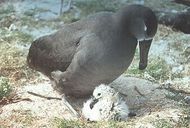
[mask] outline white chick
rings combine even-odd
[[[94,105],[92,109],[91,109],[90,105],[93,101],[92,97],[91,99],[87,100],[84,104],[82,111],[83,116],[88,120],[91,121],[95,121],[108,120],[109,113],[112,107],[112,103],[108,101],[107,103],[105,100],[102,100],[98,102]]]
[[[84,104],[82,111],[83,116],[87,119],[91,121],[110,120],[124,121],[127,120],[127,119],[129,112],[127,104],[125,102],[119,94],[118,92],[117,92],[112,88],[103,84],[99,85],[101,86],[96,87],[93,93],[94,98],[92,98],[86,101]]]
[[[93,92],[93,96],[95,99],[99,99],[103,97],[106,98],[106,97],[109,98],[109,97],[112,98],[110,97],[117,93],[112,87],[108,86],[107,86],[104,84],[99,84],[101,85],[97,86]]]

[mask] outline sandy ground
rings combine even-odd
[[[28,91],[33,92],[46,96],[56,97],[60,97],[52,88],[48,81],[44,81],[43,83],[39,83],[35,85],[27,85],[17,90],[18,95],[23,98],[29,98],[32,100],[30,101],[22,101],[17,103],[11,104],[6,105],[2,107],[1,120],[6,121],[10,120],[9,126],[14,127],[20,126],[23,122],[16,121],[16,122],[12,120],[12,123],[10,117],[15,114],[29,114],[31,117],[36,118],[39,120],[43,120],[44,121],[40,121],[39,127],[42,126],[48,126],[48,122],[52,120],[53,118],[58,117],[56,118],[70,119],[74,119],[74,118],[71,113],[68,112],[63,103],[61,100],[54,100],[56,99],[49,100],[42,98],[29,94],[28,95]],[[159,85],[142,79],[134,78],[128,78],[123,76],[117,79],[113,84],[113,86],[117,88],[123,94],[127,94],[126,99],[129,106],[134,109],[133,111],[137,113],[138,117],[143,115],[147,115],[151,113],[152,111],[156,111],[162,105],[164,105],[170,101],[165,100],[165,95],[166,91],[155,89],[159,87]],[[138,89],[144,96],[141,96],[135,89],[136,86]],[[158,105],[157,103],[162,101],[163,103]],[[140,85],[138,84],[141,83]]]
[[[112,86],[116,88],[120,92],[123,94],[131,111],[136,113],[138,115],[134,118],[128,120],[136,123],[135,124],[134,127],[149,127],[149,125],[153,127],[153,125],[151,122],[161,119],[169,120],[174,124],[180,120],[180,118],[183,114],[183,108],[180,107],[178,102],[170,99],[166,98],[166,95],[170,93],[170,92],[164,89],[160,89],[160,85],[154,83],[147,80],[131,77],[120,76],[117,80],[112,83]],[[2,110],[0,117],[1,119],[0,123],[4,124],[4,126],[9,127],[21,127],[25,126],[30,127],[47,127],[52,128],[52,120],[56,118],[67,119],[76,119],[68,110],[64,105],[61,100],[52,99],[50,100],[29,94],[28,91],[43,95],[43,96],[47,96],[61,98],[52,88],[48,81],[43,81],[45,82],[39,83],[34,85],[30,84],[22,87],[17,90],[18,95],[23,98],[28,98],[32,101],[19,101],[21,102],[6,105],[1,108]],[[72,103],[73,106],[75,103]],[[7,124],[5,123],[10,122]]]

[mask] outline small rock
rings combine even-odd
[[[145,78],[151,81],[156,81],[154,77],[153,77],[147,72],[145,72],[144,75]]]
[[[187,104],[190,104],[190,96],[186,96],[184,99]]]
[[[183,52],[183,53],[185,56],[186,57],[190,56],[190,46],[189,46],[187,47],[186,47],[184,51]]]
[[[43,12],[41,13],[40,13],[34,16],[36,19],[43,20],[53,20],[57,18],[59,16],[51,12]]]
[[[135,3],[137,4],[144,5],[144,0],[137,0]]]
[[[13,31],[18,30],[15,24],[11,24],[9,27],[9,31]]]
[[[173,67],[172,70],[173,73],[180,73],[184,70],[184,66],[182,65],[181,65],[177,67]]]

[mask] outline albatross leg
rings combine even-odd
[[[62,89],[59,85],[60,80],[62,80],[63,83],[65,79],[61,79],[64,78],[64,74],[66,73],[59,70],[51,72],[51,76],[53,80],[51,80],[52,86],[55,90],[63,92],[61,91]],[[76,111],[69,103],[67,100],[67,98],[63,93],[62,95],[62,100],[64,104],[67,108],[74,116],[78,118],[79,116],[80,118],[80,116]]]
[[[69,103],[66,99],[65,95],[63,93],[62,98],[62,100],[64,104],[67,108],[75,117],[79,118],[80,116],[76,111]]]

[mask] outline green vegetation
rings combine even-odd
[[[8,79],[4,77],[0,77],[0,100],[4,97],[10,96],[8,95],[12,92],[12,88],[10,84]]]
[[[189,124],[190,120],[190,109],[188,105],[187,105],[185,109],[183,114],[185,115],[180,116],[180,118],[177,124],[178,127],[185,128],[189,128],[190,126],[190,122]]]
[[[189,104],[186,104],[183,100],[180,105],[179,103],[179,107],[182,109],[182,113],[181,113],[178,121],[176,125],[177,128],[190,128],[190,122],[189,124],[190,120],[190,109]],[[184,98],[183,99],[184,101]]]
[[[64,14],[59,17],[59,20],[62,20],[67,23],[73,22],[78,20],[89,15],[93,14],[97,12],[104,11],[109,11],[113,12],[119,8],[121,5],[122,7],[121,3],[116,2],[118,1],[110,0],[109,2],[106,0],[85,0],[81,1],[75,1],[74,5],[80,10],[75,9],[71,9],[67,12],[64,13]],[[81,16],[77,16],[77,12],[79,15]]]
[[[10,4],[6,6],[0,8],[0,15],[5,15],[10,13],[15,12],[14,6]]]
[[[20,118],[18,118],[14,121],[20,123],[20,121],[23,125],[24,126],[26,127],[32,125],[33,123],[36,119],[37,118],[33,116],[31,112],[32,111],[29,111],[25,110],[27,111],[22,110],[21,112],[21,110],[17,110],[16,112],[15,110],[15,114]]]
[[[64,120],[56,118],[54,121],[55,125],[59,128],[101,128],[99,127],[104,128],[125,128],[130,126],[129,122],[124,122],[108,121],[93,122],[89,122],[81,120]]]
[[[29,16],[25,15],[21,17],[19,23],[20,21],[21,26],[27,26],[28,28],[28,30],[35,28],[37,29],[47,27],[48,25],[48,28],[52,28],[52,29],[57,27],[57,23],[56,22],[41,20],[36,20],[33,16]]]
[[[147,72],[154,78],[157,80],[161,80],[159,79],[165,80],[169,79],[170,73],[170,69],[169,65],[167,65],[165,61],[163,59],[160,58],[152,60],[147,68]]]
[[[1,28],[6,27],[8,28],[16,19],[15,15],[14,14],[15,10],[13,5],[9,4],[11,5],[2,6],[0,9],[0,26]]]
[[[175,126],[171,126],[173,125],[168,121],[164,119],[159,119],[154,122],[153,123],[156,128],[173,128]]]
[[[42,12],[46,12],[51,11],[49,9],[39,8],[36,7],[36,8],[28,10],[24,12],[24,15],[29,16],[34,16],[34,15]]]
[[[8,77],[11,82],[15,82],[15,84],[21,80],[22,82],[22,78],[27,78],[27,80],[33,79],[36,74],[32,70],[27,67],[26,62],[26,57],[28,52],[28,48],[27,47],[31,42],[33,39],[33,37],[31,35],[24,33],[20,31],[9,31],[9,30],[5,28],[1,28],[0,31],[1,35],[0,36],[1,40],[0,41],[0,49],[1,53],[0,60],[0,72],[2,76]],[[19,85],[21,84],[20,82]]]
[[[24,54],[22,50],[12,46],[14,44],[3,43],[2,45],[1,43],[0,52],[1,50],[0,63],[0,69],[2,70],[4,68],[8,68],[8,69],[12,68],[16,68],[23,67],[23,66],[25,62],[25,57],[22,55]]]
[[[1,28],[3,29],[0,30],[1,34],[0,36],[1,38],[0,45],[1,43],[5,43],[14,44],[12,43],[23,44],[23,45],[26,44],[24,45],[31,43],[31,42],[33,39],[32,35],[19,31],[10,31],[6,29]]]
[[[108,2],[106,1],[108,0],[83,0],[85,1],[80,1],[76,2],[76,6],[81,9],[81,13],[83,13],[80,15],[84,16],[95,13],[101,11],[115,11],[118,7],[119,5],[115,2],[112,0]]]
[[[138,69],[138,67],[137,62],[131,65],[131,67],[126,71],[126,75],[133,76],[141,77],[146,79],[145,73],[149,74],[151,77],[158,81],[159,80],[165,80],[169,79],[170,75],[170,68],[164,60],[160,58],[156,58],[152,59],[149,59],[149,63],[146,69],[142,71]]]
[[[76,12],[73,10],[69,10],[71,11],[66,12],[62,15],[59,16],[57,20],[62,21],[64,21],[66,23],[71,23],[79,20],[80,18],[81,17],[76,17],[75,14]]]
[[[0,71],[1,75],[5,76],[9,78],[10,78],[11,82],[14,82],[16,86],[18,83],[18,85],[23,84],[18,82],[24,82],[22,79],[27,79],[24,81],[31,81],[31,79],[34,79],[37,74],[37,73],[28,68],[27,64],[26,63],[26,56],[28,51],[25,49],[19,48],[20,45],[17,46],[19,47],[16,47],[17,45],[13,43],[2,42],[4,43],[0,43],[1,47],[0,48],[1,53],[0,60]]]

